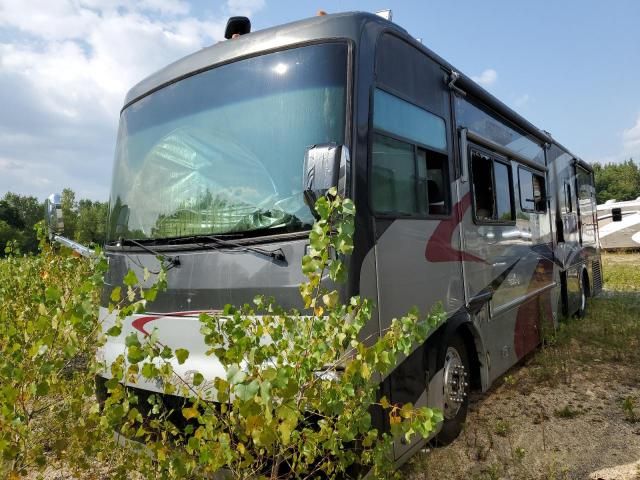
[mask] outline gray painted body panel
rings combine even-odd
[[[167,273],[167,290],[159,293],[157,299],[148,305],[147,310],[154,313],[222,309],[226,304],[239,305],[250,302],[258,294],[277,297],[281,305],[286,308],[301,307],[301,300],[298,287],[305,280],[300,265],[308,240],[303,239],[293,241],[272,243],[263,247],[272,251],[281,248],[285,255],[286,262],[277,261],[257,253],[240,251],[234,249],[189,251],[179,252],[180,266],[170,269]],[[118,286],[129,269],[137,273],[138,278],[143,278],[141,266],[153,271],[159,271],[159,262],[155,256],[146,252],[112,252],[108,253],[110,267],[106,279],[107,285]],[[106,289],[105,294],[111,293]]]

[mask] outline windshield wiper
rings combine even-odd
[[[120,238],[117,243],[121,246],[126,244],[130,244],[138,247],[154,255],[158,258],[163,262],[167,262],[169,266],[168,269],[180,266],[181,262],[178,256],[171,256],[165,255],[153,249],[134,239],[130,239]]]
[[[243,251],[247,251],[257,253],[274,259],[280,261],[286,261],[286,257],[283,250],[280,248],[273,250],[269,250],[244,244],[230,240],[211,235],[196,236],[195,239],[207,239],[219,246],[228,246],[237,248]],[[205,243],[197,243],[201,246],[212,248],[217,248]]]

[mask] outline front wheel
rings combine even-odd
[[[444,360],[442,369],[444,405],[443,412],[444,419],[441,431],[437,434],[437,443],[446,445],[456,439],[462,430],[467,415],[470,389],[469,384],[470,369],[467,349],[463,340],[459,335],[453,335],[446,343],[444,353]]]

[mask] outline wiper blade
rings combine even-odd
[[[220,246],[227,246],[234,247],[243,251],[247,251],[257,253],[274,259],[280,261],[286,261],[286,257],[283,250],[280,248],[273,250],[269,250],[244,244],[226,239],[222,239],[216,236],[208,235],[202,235],[195,238],[209,240]],[[203,243],[199,243],[199,245],[207,247],[212,247],[211,245]]]
[[[167,262],[169,266],[169,269],[180,266],[181,262],[178,256],[171,256],[165,255],[151,248],[136,240],[132,239],[127,239],[121,238],[117,241],[119,245],[129,244],[134,245],[154,255],[158,258],[163,262]]]

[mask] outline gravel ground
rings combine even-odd
[[[602,299],[594,299],[592,305],[598,307],[589,328],[596,331],[619,327],[606,316],[607,309],[623,296],[626,304],[620,303],[622,314],[612,313],[613,319],[625,316],[626,328],[631,321],[632,330],[625,330],[631,339],[621,348],[637,352],[619,356],[608,348],[585,346],[573,337],[560,347],[548,349],[541,348],[523,363],[515,367],[488,392],[473,397],[465,430],[457,440],[447,447],[431,447],[416,455],[402,471],[409,480],[436,479],[570,479],[640,480],[640,357],[637,353],[640,336],[638,309],[640,294],[603,292]],[[593,346],[601,340],[593,335]],[[590,335],[581,333],[583,342]]]
[[[585,479],[598,470],[640,461],[640,423],[632,423],[626,417],[621,404],[625,398],[637,394],[640,383],[640,372],[628,366],[595,363],[573,372],[571,383],[549,387],[536,385],[529,375],[529,367],[525,365],[510,375],[510,381],[475,399],[471,407],[466,429],[458,440],[448,447],[436,448],[416,456],[407,469],[411,479],[487,479],[514,478]],[[625,478],[605,473],[596,478],[612,479]],[[631,479],[640,478],[637,468],[634,476],[626,477]]]

